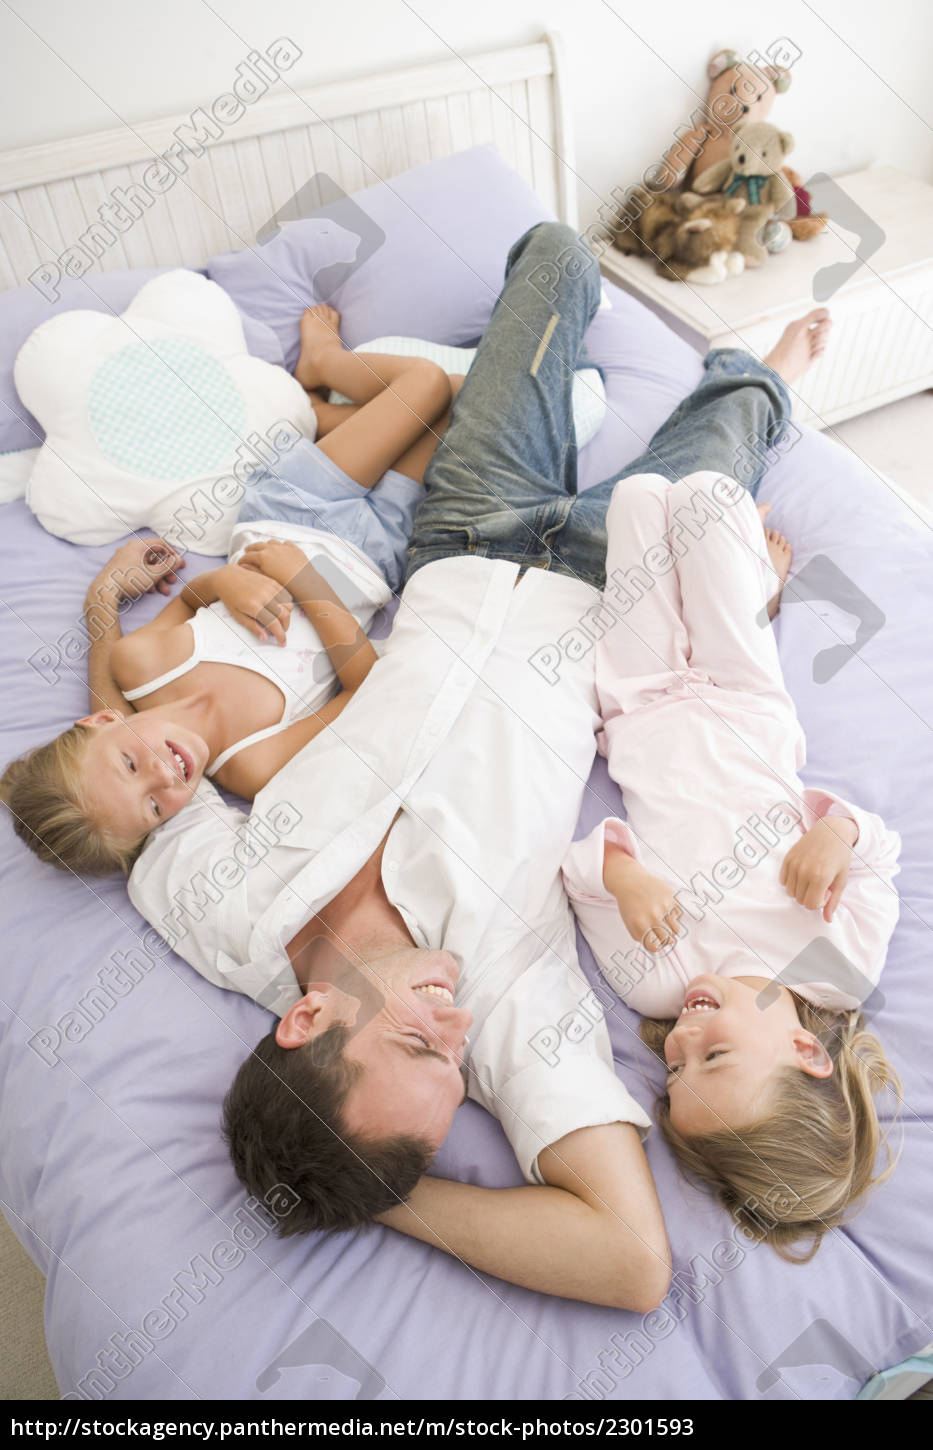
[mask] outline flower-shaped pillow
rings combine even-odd
[[[47,531],[77,543],[94,545],[115,541],[134,529],[151,528],[181,548],[224,555],[248,480],[259,468],[274,466],[301,436],[315,438],[317,420],[305,391],[286,370],[248,354],[238,310],[221,287],[193,271],[177,270],[156,277],[141,289],[121,317],[81,310],[58,315],[36,328],[19,351],[14,376],[21,398],[45,429],[46,439],[36,458],[27,489],[27,503]]]

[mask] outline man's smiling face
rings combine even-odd
[[[282,1019],[276,1034],[280,1046],[297,1048],[339,1023],[347,1023],[352,1033],[342,1056],[360,1069],[340,1114],[348,1131],[368,1138],[410,1134],[438,1149],[448,1132],[456,1110],[466,1097],[467,1077],[464,1055],[472,1013],[453,1004],[459,968],[451,954],[402,944],[340,974],[340,980],[309,982],[304,996]]]

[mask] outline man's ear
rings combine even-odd
[[[305,994],[281,1019],[276,1030],[276,1042],[285,1049],[303,1046],[338,1023],[351,1023],[355,1014],[352,1009],[352,1000],[346,994],[326,983],[310,984]],[[348,1012],[348,1002],[351,1008]]]
[[[825,1079],[832,1075],[834,1068],[833,1062],[829,1054],[818,1038],[801,1027],[793,1036],[793,1044],[797,1065],[807,1074],[816,1078]]]
[[[119,711],[104,709],[79,719],[74,723],[84,726],[96,727],[126,719],[123,713]]]

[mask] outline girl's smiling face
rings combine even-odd
[[[706,975],[695,978],[687,988],[682,1012],[665,1040],[664,1053],[668,1068],[667,1088],[672,1127],[685,1137],[748,1126],[765,1115],[773,1079],[782,1069],[797,1068],[815,1077],[828,1077],[833,1071],[832,1061],[816,1037],[801,1026],[792,993],[781,985],[778,998],[762,1009],[759,995],[774,982],[753,976],[730,978]]]
[[[190,728],[172,722],[169,712],[158,708],[125,717],[118,711],[102,710],[77,722],[89,729],[89,738],[82,759],[82,787],[90,810],[101,827],[120,840],[135,841],[175,814],[190,801],[209,761],[208,744]]]

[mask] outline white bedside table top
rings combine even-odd
[[[792,241],[783,252],[770,256],[762,266],[711,286],[670,281],[658,275],[652,258],[627,256],[611,248],[601,255],[601,270],[705,339],[720,338],[732,329],[745,332],[751,326],[814,306],[814,275],[827,265],[852,262],[860,240],[843,224],[842,209],[828,188],[814,190],[813,210],[829,212],[829,226],[817,237],[805,242]],[[933,187],[887,166],[852,173],[836,179],[839,186],[885,234],[885,241],[853,273],[833,299],[844,295],[848,300],[857,289],[873,285],[881,274],[889,283],[896,277],[933,262]]]

